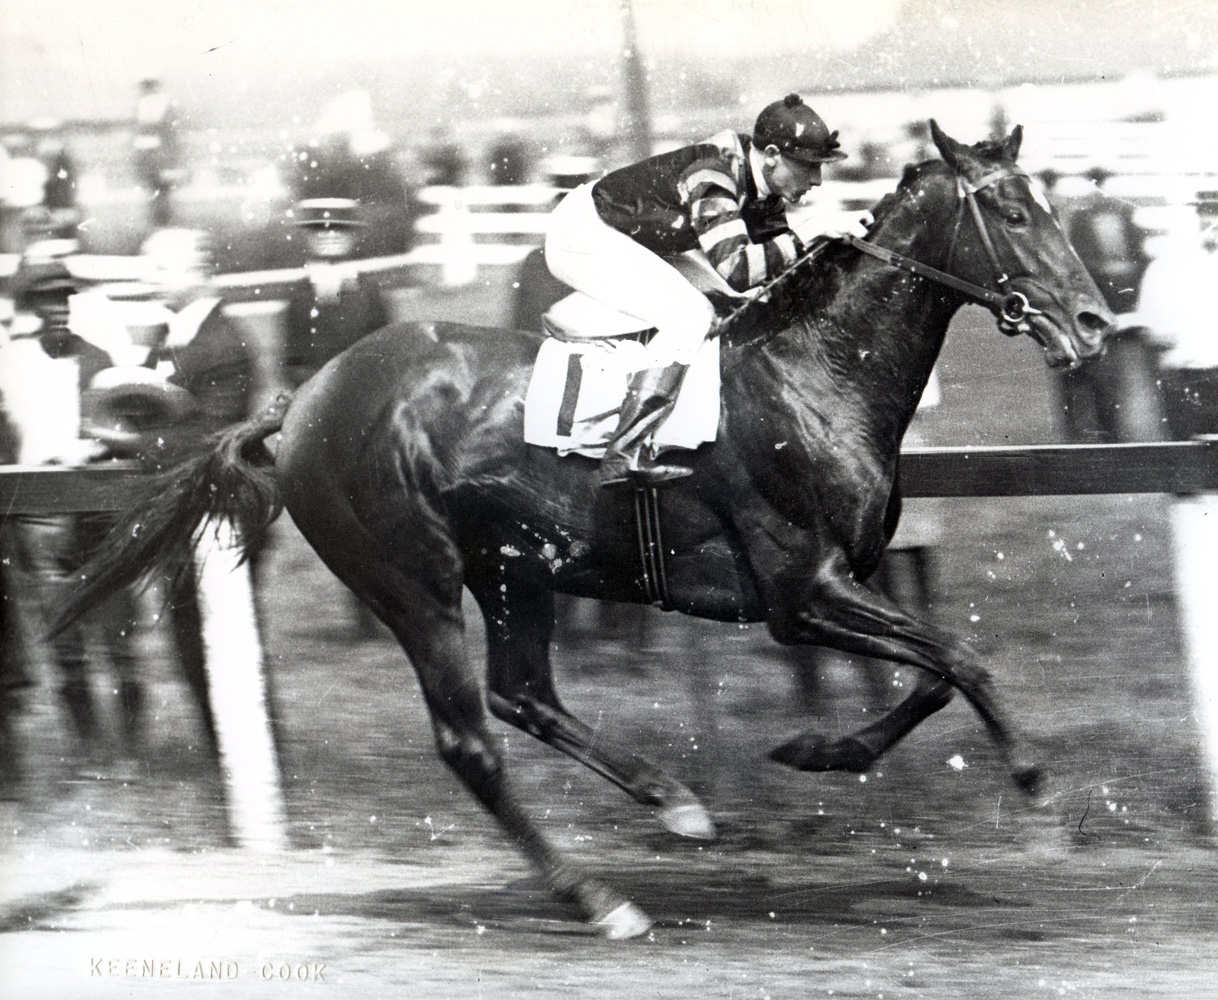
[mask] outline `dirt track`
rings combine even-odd
[[[1054,776],[1045,803],[1031,808],[1006,784],[972,712],[955,703],[917,732],[868,778],[792,774],[766,761],[764,752],[799,725],[792,672],[758,630],[693,623],[649,611],[645,661],[619,643],[591,638],[560,650],[563,689],[579,714],[641,744],[704,797],[721,828],[718,842],[702,846],[668,836],[614,789],[525,737],[504,734],[523,797],[573,855],[626,892],[657,921],[650,939],[617,945],[584,936],[435,761],[414,682],[391,645],[378,638],[351,645],[339,593],[291,530],[282,530],[273,572],[298,582],[293,592],[271,588],[268,604],[294,851],[271,861],[224,848],[217,779],[178,738],[192,723],[172,675],[161,665],[160,759],[131,781],[59,782],[52,709],[37,706],[27,734],[42,766],[41,803],[10,811],[0,964],[9,996],[160,995],[191,982],[91,975],[94,958],[181,961],[189,976],[198,961],[236,963],[239,979],[210,982],[223,996],[273,976],[323,964],[324,987],[346,997],[395,987],[407,996],[526,996],[548,987],[577,996],[1029,996],[1044,990],[1080,996],[1212,996],[1215,857],[1204,834],[1205,796],[1160,560],[1163,500],[1103,500],[962,505],[951,518],[962,526],[943,549],[941,616],[970,626]],[[860,696],[841,670],[829,676],[838,714],[822,717],[827,729],[861,722]],[[1067,562],[1042,524],[1075,548]]]
[[[1218,955],[1213,947],[1218,861],[1206,829],[1207,800],[1168,575],[1167,497],[949,502],[941,505],[937,617],[973,638],[1053,777],[1043,803],[1023,803],[997,766],[975,715],[957,701],[918,730],[868,777],[797,775],[767,761],[766,751],[803,725],[792,667],[760,630],[692,622],[647,611],[640,644],[634,620],[600,637],[568,628],[557,654],[561,688],[577,715],[637,744],[700,794],[719,824],[720,839],[704,846],[670,837],[612,787],[524,736],[501,729],[522,798],[571,854],[629,895],[657,921],[650,938],[613,944],[582,933],[435,759],[416,685],[395,646],[381,638],[354,640],[344,595],[287,523],[280,526],[264,600],[293,851],[269,860],[225,847],[219,781],[198,749],[195,723],[157,635],[144,636],[154,664],[155,759],[120,776],[81,778],[63,758],[59,716],[41,687],[21,725],[32,774],[26,803],[2,806],[6,870],[0,885],[0,996],[23,997],[227,996],[308,991],[336,996],[471,997],[1030,997],[1218,997]],[[833,732],[863,723],[866,695],[840,667],[830,673],[818,721]],[[984,399],[986,377],[955,385],[956,397]]]

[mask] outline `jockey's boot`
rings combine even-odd
[[[687,369],[686,365],[674,363],[666,367],[641,370],[631,376],[616,430],[601,461],[599,471],[600,484],[605,487],[627,483],[657,486],[691,475],[692,470],[683,466],[657,463],[645,446],[645,440],[671,412]]]

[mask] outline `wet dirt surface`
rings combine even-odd
[[[83,767],[67,753],[61,718],[44,682],[19,723],[27,776],[22,800],[0,803],[0,997],[295,996],[687,998],[692,997],[1218,997],[1218,860],[1208,830],[1209,798],[1176,623],[1169,562],[1169,497],[1106,497],[941,502],[935,617],[974,641],[1051,778],[1040,801],[1026,802],[1005,776],[974,713],[959,699],[922,726],[866,776],[797,774],[767,760],[768,750],[812,722],[835,734],[861,726],[904,681],[885,673],[874,690],[842,664],[828,669],[811,717],[803,707],[795,662],[756,628],[699,623],[648,610],[616,615],[609,629],[592,629],[592,606],[572,606],[555,651],[560,689],[577,716],[644,751],[698,793],[718,823],[718,839],[705,843],[676,839],[612,786],[524,735],[497,725],[521,799],[568,854],[638,904],[656,923],[647,937],[605,942],[576,924],[435,757],[417,685],[399,650],[381,634],[361,638],[345,596],[285,519],[279,524],[262,593],[292,849],[269,857],[227,846],[221,780],[199,745],[198,724],[155,628],[144,633],[154,709],[149,759]]]

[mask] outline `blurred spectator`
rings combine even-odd
[[[10,207],[8,190],[9,182],[10,157],[6,146],[0,142],[0,253],[17,253],[20,245],[16,237],[16,211]],[[11,300],[5,298],[4,301],[11,304]]]
[[[1197,435],[1218,433],[1218,333],[1215,329],[1209,292],[1218,285],[1218,231],[1218,192],[1200,192],[1195,213],[1178,219],[1170,232],[1147,242],[1153,256],[1142,280],[1137,312],[1132,319],[1146,328],[1154,342],[1163,350],[1159,370],[1165,419],[1171,439],[1188,439]]]
[[[0,518],[0,800],[18,798],[21,778],[20,748],[16,739],[15,724],[23,705],[23,694],[34,683],[29,670],[29,654],[17,605],[19,589],[13,570],[15,555],[11,537],[12,527],[5,518]],[[4,397],[0,391],[0,466],[17,463],[19,440],[16,429],[7,418]],[[13,317],[12,300],[5,294],[0,296],[0,364],[4,358]]]
[[[424,169],[424,185],[460,187],[466,183],[468,164],[465,152],[453,135],[451,129],[443,126],[437,126],[431,130],[430,142],[420,153],[420,159]]]
[[[138,368],[116,368],[93,381],[94,391],[86,399],[89,432],[103,439],[119,454],[137,455],[146,463],[162,469],[205,446],[212,434],[250,416],[254,387],[255,360],[242,332],[225,313],[209,282],[214,263],[205,232],[169,229],[152,235],[142,249],[155,263],[156,300],[164,307],[164,323],[146,326],[136,346],[144,352]],[[209,694],[199,598],[195,576],[190,573],[161,581],[171,644],[198,711],[211,760],[218,761],[215,727]],[[250,551],[250,566],[256,580],[262,561],[262,543]],[[146,401],[148,387],[153,389],[151,408]]]
[[[241,335],[221,312],[219,299],[200,293],[206,254],[190,231],[160,230],[152,240],[159,303],[144,303],[139,324],[129,327],[121,304],[94,290],[81,290],[62,263],[23,264],[19,276],[14,338],[0,361],[6,405],[20,432],[22,462],[76,464],[116,457],[135,458],[163,468],[201,445],[209,433],[246,416],[252,365]],[[133,590],[123,589],[83,621],[52,639],[50,652],[61,679],[61,691],[83,764],[93,771],[111,762],[110,742],[102,732],[86,661],[86,631],[98,631],[114,674],[122,754],[134,762],[144,757],[146,711],[141,661],[133,641],[140,618]],[[38,610],[44,617],[53,610],[67,582],[93,552],[113,522],[112,515],[84,515],[14,518],[18,565],[34,590]],[[207,743],[215,761],[215,735],[208,693],[200,614],[193,573],[161,582],[171,641],[199,711]]]
[[[167,226],[172,222],[171,192],[184,178],[179,130],[180,126],[178,110],[157,79],[146,79],[140,82],[135,111],[135,134],[133,140],[134,166],[138,183],[150,194],[150,221],[155,228]]]
[[[22,775],[21,752],[14,726],[23,706],[24,693],[34,684],[28,666],[28,651],[17,606],[19,590],[11,567],[15,556],[9,528],[6,523],[0,523],[0,800],[18,798]],[[0,464],[15,462],[15,453],[0,454]]]
[[[63,142],[57,139],[47,139],[40,145],[40,154],[47,168],[47,177],[44,187],[43,205],[49,210],[76,210],[77,171],[74,161]]]
[[[363,226],[356,246],[342,256],[383,255],[406,252],[412,244],[414,211],[412,195],[399,168],[390,137],[374,123],[369,93],[356,89],[336,96],[324,106],[314,129],[314,138],[293,157],[294,171],[288,183],[297,202],[309,202],[319,199],[343,199],[358,203]]]
[[[3,210],[2,225],[3,253],[23,253],[27,242],[27,221],[31,213],[39,210],[43,202],[48,174],[46,165],[38,158],[32,137],[24,131],[4,137],[5,156],[0,163],[3,172],[0,176],[0,202]]]
[[[188,393],[189,404],[143,414],[138,408],[130,417],[138,433],[137,452],[145,460],[160,465],[170,464],[203,444],[209,435],[250,416],[255,365],[242,332],[224,312],[221,299],[210,286],[213,259],[206,232],[186,229],[168,229],[156,233],[146,241],[141,252],[154,262],[155,301],[163,307],[163,323],[153,323],[135,336],[136,364],[152,370],[176,397]],[[120,393],[111,400],[112,407],[120,406]],[[121,406],[116,412],[122,418]]]
[[[367,334],[390,323],[390,312],[381,289],[374,278],[351,265],[365,226],[360,205],[352,199],[329,198],[302,201],[295,207],[296,221],[304,235],[308,247],[307,278],[293,287],[289,299],[283,361],[285,378],[294,388],[312,376],[323,364]]]
[[[304,235],[308,251],[305,280],[295,284],[289,294],[283,355],[283,376],[290,387],[297,388],[331,359],[365,336],[389,324],[392,318],[386,295],[375,278],[352,265],[365,226],[361,204],[351,199],[330,198],[300,201],[295,208],[295,220]],[[382,627],[367,606],[350,594],[349,605],[354,622],[353,633],[357,638],[371,638],[382,634]]]
[[[1133,311],[1137,303],[1138,287],[1148,263],[1144,245],[1146,234],[1134,221],[1134,206],[1129,202],[1110,196],[1104,189],[1113,174],[1104,168],[1095,166],[1084,175],[1096,185],[1093,194],[1074,208],[1069,221],[1068,236],[1080,258],[1095,281],[1112,312],[1119,315]]]
[[[1145,251],[1145,232],[1133,221],[1134,205],[1106,194],[1104,187],[1113,174],[1098,166],[1085,175],[1096,185],[1092,194],[1072,209],[1066,224],[1069,239],[1121,325],[1109,339],[1105,355],[1075,370],[1056,373],[1067,440],[1094,443],[1150,441],[1161,438],[1161,416],[1156,382],[1154,349],[1141,335],[1137,327],[1120,321],[1122,314],[1130,313],[1137,303],[1138,289],[1148,261]]]
[[[13,280],[15,318],[0,366],[7,415],[19,434],[18,460],[24,464],[79,464],[100,458],[106,450],[98,442],[80,438],[80,386],[109,364],[107,353],[70,330],[68,301],[78,286],[62,263],[31,264],[24,261]],[[103,520],[89,515],[25,515],[10,519],[16,568],[30,587],[38,609],[46,615],[53,609],[66,584],[107,526]],[[101,730],[87,668],[84,626],[76,625],[51,640],[51,654],[58,672],[60,696],[70,721],[79,763],[95,774],[109,756]],[[128,750],[135,750],[140,737],[141,707],[135,684],[134,603],[129,593],[122,593],[103,605],[91,619],[97,624],[116,677],[124,741]]]
[[[28,211],[25,222],[26,255],[51,258],[76,252],[79,248],[77,231],[81,216],[77,203],[78,174],[75,162],[62,138],[45,127],[37,145],[37,154],[45,169],[45,174],[40,205]]]
[[[496,139],[489,151],[489,169],[491,184],[499,186],[520,186],[529,182],[532,168],[527,146],[521,137],[511,134],[505,134]]]

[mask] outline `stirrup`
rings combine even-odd
[[[614,456],[623,460],[610,463],[602,462],[599,471],[599,481],[601,487],[614,487],[624,485],[662,487],[691,475],[693,470],[684,466],[641,460],[638,468],[630,468],[628,459],[623,456]]]

